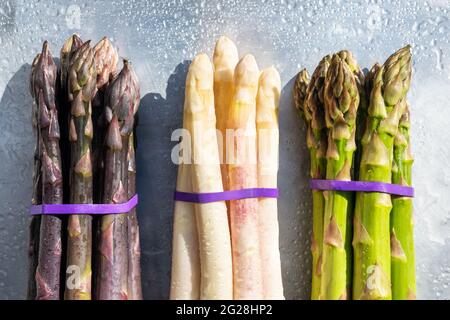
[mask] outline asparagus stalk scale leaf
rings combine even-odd
[[[33,64],[31,84],[35,105],[35,112],[39,134],[39,153],[41,157],[42,189],[42,202],[48,204],[62,204],[63,194],[61,164],[61,158],[59,145],[60,131],[59,133],[58,113],[56,107],[55,91],[57,68],[49,50],[48,43],[44,41],[42,52],[36,59]],[[60,270],[62,249],[61,244],[61,220],[58,216],[43,215],[41,220],[38,263],[36,273],[36,299],[56,300],[60,298]],[[35,176],[35,183],[40,183]]]
[[[415,266],[413,230],[413,209],[412,198],[406,197],[399,197],[393,196],[392,200],[393,206],[390,219],[391,231],[391,264],[392,298],[398,300],[415,299],[416,293],[415,270]],[[410,125],[409,107],[406,102],[405,110],[400,120],[398,132],[394,139],[394,152],[392,172],[392,183],[409,186],[412,184],[411,177],[411,171],[413,162],[413,158],[411,154],[409,133]]]
[[[356,120],[357,111],[359,104],[359,93],[355,78],[348,64],[338,55],[334,55],[326,76],[324,97],[325,105],[325,121],[328,129],[327,166],[326,179],[351,180],[351,171],[354,152],[356,148],[355,142]],[[348,221],[353,209],[353,196],[351,192],[333,191],[324,191],[325,205],[324,224],[322,277],[320,299],[344,299],[348,298],[347,267],[349,255],[347,243],[349,239],[347,231]]]
[[[70,197],[71,203],[89,204],[93,202],[92,179],[91,146],[93,134],[93,128],[91,116],[92,110],[91,102],[96,92],[96,73],[94,61],[94,53],[88,41],[75,51],[70,61],[68,77],[68,96],[71,103],[69,130],[69,139],[71,143],[71,173]],[[92,217],[88,215],[70,215],[68,225],[68,247],[67,274],[65,298],[70,300],[91,299],[92,249]]]
[[[103,197],[103,203],[122,203],[128,201],[128,164],[127,159],[130,136],[133,130],[135,113],[140,99],[139,89],[134,72],[129,62],[124,59],[124,66],[119,74],[111,83],[106,92],[106,119],[108,124],[105,142],[106,147],[105,166],[105,179]],[[99,249],[101,255],[98,268],[97,294],[100,300],[129,299],[128,280],[128,218],[126,213],[122,214],[106,215],[101,218],[101,233]]]
[[[368,181],[391,182],[394,138],[397,134],[400,119],[405,109],[405,97],[409,88],[411,76],[411,58],[410,47],[406,46],[390,56],[376,74],[373,83],[368,110],[368,120],[366,129],[361,142],[363,147],[359,176],[359,180]],[[391,299],[391,264],[389,215],[392,207],[391,197],[387,194],[374,192],[370,193],[357,192],[354,220],[354,234],[353,238],[354,260],[353,299]]]
[[[324,179],[326,175],[326,150],[327,146],[325,121],[324,116],[324,83],[326,74],[331,60],[331,56],[327,55],[321,61],[309,81],[306,70],[301,71],[297,77],[294,89],[294,102],[299,114],[303,116],[307,129],[307,145],[310,152],[310,160],[311,164],[310,173],[311,178],[318,179]],[[311,299],[315,300],[319,299],[320,288],[321,284],[322,266],[323,221],[325,199],[321,190],[313,190],[313,226],[311,244],[312,260],[312,280]]]

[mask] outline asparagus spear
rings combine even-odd
[[[63,182],[63,203],[70,203],[70,189],[71,143],[68,138],[69,134],[70,106],[71,105],[68,98],[68,76],[70,60],[74,52],[82,45],[82,41],[77,34],[72,34],[65,42],[60,51],[60,67],[58,71],[57,86],[57,105],[59,116],[59,120],[61,136],[60,142]],[[61,216],[62,224],[62,247],[67,248],[68,235],[67,234],[69,216]],[[61,270],[67,270],[67,254],[63,254],[61,261]],[[61,271],[61,283],[65,283],[66,277],[66,273]],[[64,290],[61,290],[61,297],[64,298]]]
[[[346,50],[338,51],[338,54],[347,64],[354,75],[360,98],[356,121],[356,132],[355,137],[356,145],[354,165],[353,168],[354,176],[358,176],[359,167],[361,156],[361,140],[364,133],[367,115],[368,99],[371,91],[367,92],[365,82],[365,76],[353,55],[350,51]],[[351,219],[349,219],[351,228],[352,223]],[[349,231],[352,235],[352,230],[350,229],[346,231]],[[351,281],[351,277],[347,279]],[[351,263],[350,264],[350,272],[351,270]],[[352,259],[347,260],[351,262]],[[349,249],[351,250],[351,246]]]
[[[229,184],[230,190],[236,190],[244,188],[257,188],[256,141],[256,130],[255,126],[256,116],[256,98],[258,86],[259,70],[253,55],[247,54],[240,60],[235,69],[234,88],[234,93],[228,116],[228,128],[235,130],[233,137],[233,146],[236,146],[235,157],[228,166]],[[254,198],[235,200],[230,201],[230,218],[233,256],[234,288],[234,299],[263,299],[263,291],[259,236],[258,200]]]
[[[278,112],[281,83],[280,77],[276,69],[272,67],[262,71],[259,80],[257,99],[256,125],[257,129],[258,149],[258,187],[263,188],[277,188],[279,133],[278,124]],[[265,299],[284,299],[279,244],[278,210],[276,198],[259,198],[258,203],[259,229],[260,248],[262,265],[263,289]]]
[[[69,75],[69,71],[70,61],[73,54],[78,48],[82,46],[83,43],[81,39],[77,34],[74,34],[68,38],[64,43],[61,49],[60,54],[60,61],[61,67],[60,71],[61,73],[60,77],[61,83],[61,89],[67,89]]]
[[[39,134],[39,152],[41,156],[42,202],[48,204],[61,204],[63,199],[61,161],[59,145],[60,131],[59,133],[58,113],[56,108],[55,91],[57,68],[49,51],[48,42],[44,42],[42,52],[35,60],[33,64],[31,82],[33,95],[35,102],[35,112]],[[60,269],[62,248],[61,243],[61,220],[58,216],[43,215],[41,219],[38,263],[36,273],[36,300],[58,300],[60,296]],[[39,178],[35,177],[35,183],[39,184]]]
[[[102,203],[102,193],[104,189],[103,185],[104,179],[104,163],[105,151],[104,142],[107,124],[105,118],[105,106],[104,104],[106,87],[116,74],[117,70],[118,55],[116,49],[108,38],[104,37],[94,47],[94,58],[97,76],[97,91],[92,101],[92,121],[94,128],[94,133],[92,141],[92,166],[93,188],[93,199],[94,203]],[[97,251],[100,235],[100,217],[94,215],[92,225],[94,230],[92,247],[95,253],[93,254],[92,269],[97,271],[100,255]],[[96,283],[98,277],[94,276],[92,280],[92,284],[94,288],[98,287]]]
[[[392,297],[396,300],[415,299],[416,294],[414,244],[413,233],[413,209],[412,198],[404,197],[393,197],[392,200],[393,205],[390,218],[391,242],[391,266],[392,288]],[[396,184],[411,186],[411,171],[413,160],[411,153],[410,146],[409,130],[410,126],[410,116],[408,104],[406,103],[405,110],[400,120],[398,132],[394,139],[394,154],[392,172],[392,182]]]
[[[128,289],[129,293],[128,298],[130,300],[142,300],[141,269],[140,261],[141,257],[140,239],[139,232],[139,226],[135,207],[127,214],[128,222]],[[127,186],[128,184],[128,197],[129,199],[136,194],[136,171],[135,148],[136,143],[135,138],[136,137],[135,130],[136,126],[135,124],[133,131],[130,135],[129,140],[127,159],[128,173]],[[133,71],[132,75],[135,79],[135,85],[138,89],[139,86],[137,78]],[[136,116],[139,100],[135,104],[134,112]],[[139,98],[140,94],[137,95]]]
[[[42,203],[42,186],[41,163],[40,135],[38,126],[39,118],[39,113],[38,106],[35,100],[33,82],[36,71],[36,65],[40,57],[39,53],[34,59],[32,65],[30,79],[30,92],[33,98],[32,111],[32,125],[36,140],[34,155],[33,184],[32,205],[37,205]],[[29,267],[28,274],[27,300],[32,300],[36,298],[36,269],[38,264],[39,248],[39,234],[41,222],[41,215],[33,215],[30,222],[29,229],[28,258]]]
[[[91,116],[92,108],[91,103],[96,91],[96,72],[94,62],[94,53],[88,41],[75,51],[70,61],[68,80],[69,99],[71,103],[69,133],[69,139],[71,143],[71,180],[70,199],[71,203],[89,204],[93,202],[92,196],[92,174],[91,151],[91,142],[93,135],[93,129]],[[68,251],[65,299],[72,300],[91,300],[92,223],[92,217],[88,215],[70,215],[68,225]]]
[[[175,300],[198,300],[200,297],[200,266],[199,247],[194,204],[188,202],[176,201],[174,210],[172,252],[172,267],[171,276],[170,299]],[[183,192],[193,192],[191,177],[191,164],[187,163],[179,163],[176,190]],[[190,145],[185,145],[181,152],[190,148]],[[186,122],[187,115],[183,118]],[[182,125],[186,129],[186,125]],[[189,156],[189,162],[191,161]]]
[[[411,61],[410,46],[406,46],[390,56],[384,64],[377,72],[373,82],[368,111],[368,121],[366,130],[362,139],[363,151],[360,168],[360,181],[368,181],[391,182],[391,177],[394,139],[397,133],[400,118],[404,111],[405,107],[404,99],[409,88],[411,75]],[[389,194],[372,192],[371,193],[357,192],[354,219],[354,235],[353,239],[354,259],[353,299],[391,299],[390,264],[390,239],[389,216],[392,206],[391,198]]]
[[[221,36],[216,43],[213,60],[214,64],[214,94],[216,117],[216,125],[217,129],[220,133],[221,140],[218,134],[218,141],[221,154],[221,165],[222,181],[224,190],[228,190],[228,180],[226,154],[226,140],[227,118],[233,93],[233,84],[234,70],[239,59],[238,55],[238,51],[235,44],[228,38],[224,36]]]
[[[368,97],[371,94],[366,94],[365,85],[365,76],[353,55],[349,50],[342,50],[337,53],[341,59],[345,61],[354,75],[359,95],[359,104],[356,117],[356,126],[355,137],[356,149],[354,152],[354,159],[351,173],[352,177],[357,177],[359,173],[359,168],[362,151],[361,140],[364,133],[367,115]],[[352,209],[347,218],[346,236],[345,249],[347,253],[346,282],[347,280],[347,297],[351,297],[352,291],[352,269],[353,265],[352,248],[351,240],[353,236],[353,211]],[[354,193],[352,196],[352,204],[354,204]]]
[[[101,203],[102,191],[103,190],[104,150],[103,146],[106,132],[106,122],[104,118],[104,94],[107,86],[117,73],[117,64],[119,59],[117,51],[115,47],[107,37],[103,37],[94,47],[94,56],[97,78],[97,91],[92,103],[93,104],[92,115],[92,122],[94,126],[94,134],[92,142],[92,150],[93,176],[94,186],[93,190],[94,198],[94,202]]]
[[[191,135],[193,155],[193,163],[191,173],[193,191],[197,193],[214,192],[219,192],[223,191],[220,167],[219,152],[216,133],[216,122],[214,108],[213,75],[213,67],[207,55],[199,54],[191,63],[186,80],[185,102],[184,106],[185,124]],[[230,234],[227,215],[227,209],[224,201],[208,203],[195,204],[195,208],[199,243],[201,273],[200,286],[200,299],[231,299],[233,294],[232,277],[232,264]]]
[[[353,154],[356,148],[355,142],[356,116],[359,103],[359,94],[354,75],[346,62],[337,55],[334,55],[326,76],[324,97],[325,105],[325,120],[328,131],[327,166],[326,179],[351,180],[351,173]],[[349,255],[346,244],[349,241],[347,231],[348,220],[353,209],[353,197],[351,192],[333,191],[324,191],[325,201],[325,207],[324,222],[322,279],[321,286],[320,298],[328,300],[333,299],[347,299],[347,259]]]
[[[326,150],[327,146],[325,121],[324,116],[324,99],[323,95],[325,78],[331,58],[328,54],[321,61],[312,76],[311,81],[309,81],[306,70],[301,71],[297,77],[294,89],[294,102],[299,113],[303,116],[307,129],[307,145],[310,151],[310,159],[311,163],[310,174],[311,178],[317,179],[321,179],[325,178],[326,172]],[[325,199],[321,190],[313,190],[313,226],[311,243],[312,261],[312,280],[311,299],[315,300],[319,299],[322,271],[323,220]]]
[[[133,69],[128,61],[124,60],[122,69],[118,76],[112,81],[107,90],[105,99],[106,109],[106,119],[108,123],[106,138],[105,175],[103,198],[103,203],[122,203],[128,201],[128,165],[127,160],[129,140],[134,126],[134,117],[140,98],[139,89]],[[128,243],[128,218],[126,214],[115,214],[113,215],[104,215],[101,220],[101,234],[99,249],[101,255],[98,267],[98,288],[97,292],[99,300],[107,300],[128,299],[129,295],[128,286],[128,253],[127,249]]]

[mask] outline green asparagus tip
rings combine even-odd
[[[307,71],[307,69],[302,69],[298,74],[296,78],[293,90],[293,93],[294,105],[300,115],[303,115],[304,111],[304,104],[306,99],[307,91],[308,86],[310,81],[309,75]]]
[[[402,99],[403,99],[409,89],[412,70],[412,58],[409,44],[396,52],[389,57],[384,64],[383,77],[383,98],[388,105],[395,105]]]

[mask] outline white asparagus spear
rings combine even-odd
[[[170,294],[170,300],[198,300],[200,297],[200,262],[198,240],[194,205],[193,203],[176,201],[174,211],[173,233],[172,252],[172,268]],[[177,187],[177,191],[188,192],[192,192],[191,175],[191,171],[190,164],[184,164],[180,163],[178,168]]]
[[[213,67],[207,55],[199,54],[191,63],[186,81],[185,102],[185,118],[186,128],[190,131],[192,142],[193,156],[194,160],[191,171],[193,190],[196,193],[219,192],[223,191],[222,181],[220,168],[219,151],[217,143],[213,85]],[[231,244],[226,205],[224,201],[210,203],[195,204],[200,253],[201,276],[200,285],[200,299],[233,299]]]
[[[257,97],[257,107],[256,120],[258,143],[258,187],[263,188],[277,188],[277,182],[279,142],[278,112],[281,83],[279,74],[275,68],[271,67],[262,71],[259,80],[259,85]],[[260,250],[261,254],[264,296],[265,299],[284,299],[279,246],[279,228],[278,223],[277,198],[259,198],[258,206]]]
[[[221,161],[221,169],[223,185],[224,190],[228,190],[228,179],[226,159],[226,136],[227,120],[229,109],[233,94],[234,78],[234,70],[239,60],[237,47],[232,40],[225,36],[221,36],[216,43],[213,59],[214,67],[214,96],[215,100],[216,128],[221,133],[221,138],[218,137],[219,149],[222,153]]]
[[[235,130],[233,137],[233,146],[235,146],[233,163],[228,164],[229,185],[231,191],[244,188],[257,188],[256,141],[256,97],[258,85],[259,71],[257,64],[253,56],[248,54],[241,59],[235,69],[233,98],[229,112],[227,128]],[[230,219],[232,240],[234,283],[234,299],[263,299],[261,264],[259,242],[258,209],[258,199],[252,198],[250,199],[234,200],[230,201]]]

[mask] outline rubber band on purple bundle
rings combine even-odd
[[[192,193],[176,191],[174,193],[174,200],[179,201],[197,203],[206,203],[222,201],[235,200],[251,198],[278,198],[278,188],[247,188],[245,189],[235,190],[218,192],[204,193]]]
[[[310,179],[310,188],[316,190],[326,190],[343,191],[376,192],[385,193],[399,196],[408,197],[414,197],[414,188],[412,187],[399,185],[395,184],[378,182],[360,181],[352,181],[332,180]]]
[[[32,205],[30,211],[31,215],[70,215],[74,214],[78,215],[82,215],[86,214],[91,215],[119,214],[123,214],[132,210],[137,205],[138,201],[138,195],[136,194],[128,201],[124,203],[116,204],[50,204]]]

